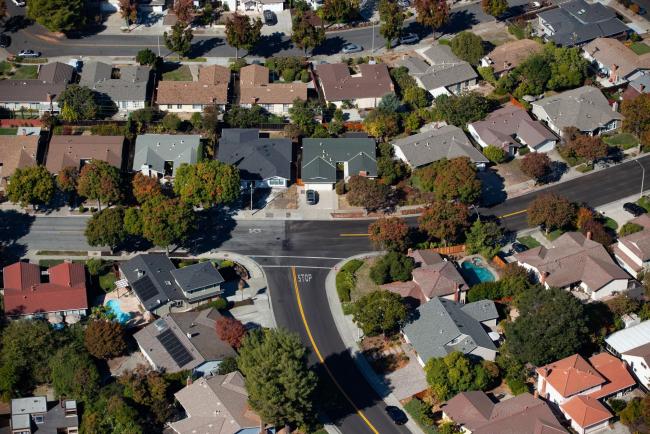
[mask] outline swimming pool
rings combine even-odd
[[[469,259],[461,263],[461,274],[470,287],[482,282],[490,282],[495,281],[495,277],[489,269],[488,269],[480,258],[472,258],[474,259]]]
[[[131,314],[126,312],[122,312],[119,301],[114,299],[110,299],[106,304],[110,311],[115,315],[116,319],[119,323],[124,324],[131,318]]]

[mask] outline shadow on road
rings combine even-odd
[[[250,52],[250,54],[263,57],[271,57],[283,51],[291,49],[293,47],[292,42],[288,39],[284,33],[276,32],[270,35],[263,35],[257,44]]]
[[[338,36],[334,36],[326,39],[324,43],[317,47],[313,50],[313,55],[333,55],[339,53],[346,42],[342,37]]]
[[[198,57],[203,56],[209,53],[213,49],[219,46],[225,45],[225,42],[222,38],[214,37],[213,38],[200,40],[192,45],[190,53],[190,57]]]
[[[481,181],[481,197],[480,201],[482,206],[489,207],[504,202],[507,197],[504,186],[504,179],[496,172],[490,169],[486,169],[478,174],[478,177]]]
[[[458,10],[451,13],[449,19],[448,23],[444,26],[443,31],[445,33],[455,33],[471,29],[472,26],[479,24],[479,20],[476,18],[474,13],[466,10]]]
[[[5,265],[17,261],[26,254],[27,248],[25,245],[18,243],[18,240],[28,233],[36,217],[12,210],[0,211],[0,265]]]
[[[232,238],[231,234],[236,226],[236,222],[233,217],[234,212],[220,208],[201,211],[197,215],[196,227],[201,229],[196,230],[190,237],[185,244],[192,254],[198,254],[207,252],[211,250],[219,248],[224,242]]]
[[[15,15],[5,20],[4,26],[3,27],[5,32],[14,33],[24,29],[34,24],[34,20],[30,19],[25,16],[19,15]]]

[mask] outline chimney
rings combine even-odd
[[[188,375],[186,381],[186,386],[188,386],[192,384],[193,383],[191,375]]]
[[[454,300],[455,302],[459,302],[460,300],[460,285],[457,283],[455,283]]]
[[[413,249],[412,248],[408,248],[407,253],[408,256],[411,256],[413,252]]]
[[[546,279],[548,276],[548,272],[544,271],[542,273],[541,271],[540,283],[543,285],[545,285]]]
[[[591,240],[592,238],[592,233],[591,231],[587,231],[586,235],[586,239]]]

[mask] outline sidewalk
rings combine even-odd
[[[336,264],[327,276],[325,284],[327,297],[330,310],[338,332],[342,340],[346,346],[359,370],[367,381],[375,391],[384,401],[388,405],[396,406],[406,413],[402,405],[382,379],[376,374],[360,351],[357,342],[360,338],[362,334],[359,328],[352,322],[351,317],[344,315],[341,304],[338,298],[335,281],[337,270],[346,262],[351,259],[358,258],[366,258],[382,254],[382,252],[374,252],[366,254],[358,255],[349,258]],[[421,428],[410,418],[406,425],[410,432],[417,434],[424,434]]]

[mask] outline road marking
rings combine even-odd
[[[321,354],[317,346],[313,337],[304,312],[302,305],[295,267],[291,267],[294,287],[300,313],[307,334],[315,353],[331,379],[335,385],[350,404],[374,434],[379,434],[378,430],[371,423],[364,414],[353,402],[334,377]]]
[[[367,233],[343,233],[338,235],[341,237],[367,237],[370,235]]]
[[[313,266],[293,265],[261,265],[262,268],[292,268],[296,267],[314,269],[325,269],[330,270],[333,268],[331,267],[317,266]]]
[[[287,258],[310,259],[321,259],[340,260],[345,259],[347,258],[335,257],[330,257],[310,256],[306,256],[276,255],[249,255],[250,257],[265,258]]]
[[[527,209],[522,210],[518,211],[503,215],[498,217],[500,219],[506,218],[517,215],[522,214],[527,212]]]

